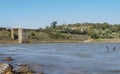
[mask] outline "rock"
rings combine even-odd
[[[12,72],[8,72],[5,74],[14,74]]]
[[[11,57],[6,57],[5,60],[8,61],[12,61],[15,60]]]
[[[28,74],[34,74],[36,73],[30,72],[25,73]]]
[[[39,72],[38,74],[45,74],[43,72]]]
[[[25,64],[18,63],[15,65],[20,66],[27,66],[29,65]]]
[[[16,71],[17,73],[22,74],[34,74],[34,72],[29,68],[31,67],[25,64],[20,64],[19,63],[18,68]]]
[[[0,74],[45,74],[42,72],[36,73],[36,72],[32,70],[34,69],[31,70],[30,66],[25,64],[19,64],[17,70],[14,70],[13,72],[13,66],[12,66],[9,64],[4,63],[0,63]]]
[[[0,74],[14,74],[12,73],[13,67],[11,65],[3,63],[0,63]]]

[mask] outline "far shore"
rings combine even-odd
[[[27,42],[24,43],[120,43],[120,39],[90,39],[82,41],[80,40],[68,40],[56,39],[53,39],[49,40],[30,40]],[[18,40],[0,40],[0,44],[18,44],[18,41],[17,43]]]
[[[115,39],[115,38],[114,39],[88,39],[88,43],[120,43],[120,39]],[[86,40],[85,40],[86,41]],[[87,42],[86,42],[87,43]]]

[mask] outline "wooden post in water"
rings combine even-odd
[[[18,43],[23,43],[23,37],[22,32],[22,28],[20,28],[22,27],[18,28]]]
[[[11,35],[11,39],[15,40],[14,39],[14,31],[12,27],[11,29],[11,33],[10,31]]]

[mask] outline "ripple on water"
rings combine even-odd
[[[18,44],[16,45],[14,44],[2,46],[0,45],[1,46],[0,51],[0,60],[5,57],[9,57],[9,56],[14,58],[15,60],[11,63],[27,63],[33,65],[37,65],[41,64],[42,66],[41,70],[42,69],[46,74],[120,74],[120,63],[119,65],[120,58],[119,60],[120,54],[120,49],[119,51],[120,47],[119,44],[98,44],[91,44],[73,43],[47,43],[43,43],[41,44]],[[115,52],[107,52],[105,46],[106,45],[108,45],[111,50],[115,45],[117,49],[117,50]]]

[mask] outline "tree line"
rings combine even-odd
[[[47,26],[45,29],[45,30],[49,30],[58,31],[61,33],[65,33],[78,34],[85,34],[89,36],[94,39],[101,38],[120,38],[120,24],[116,24],[102,23],[82,23],[68,24],[57,25],[57,21],[53,21],[51,24],[51,26]]]

